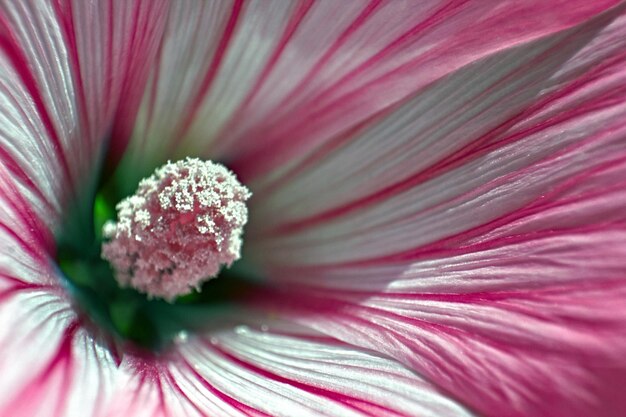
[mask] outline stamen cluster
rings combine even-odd
[[[168,163],[155,171],[153,175],[141,181],[135,194],[121,201],[117,206],[118,222],[106,222],[103,228],[104,243],[102,247],[102,257],[110,262],[120,285],[132,287],[153,297],[158,297],[171,301],[178,296],[190,293],[194,287],[198,289],[203,282],[217,275],[222,265],[229,266],[240,257],[243,227],[247,221],[248,212],[245,202],[251,195],[248,189],[238,182],[234,174],[223,166],[210,161],[188,158],[174,163]]]

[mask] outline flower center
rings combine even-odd
[[[101,255],[113,268],[116,280],[123,287],[131,287],[152,297],[161,298],[171,302],[179,296],[191,293],[195,287],[198,291],[202,283],[216,276],[224,265],[228,267],[240,257],[243,227],[247,221],[248,214],[245,202],[251,195],[248,189],[238,182],[234,174],[220,164],[188,158],[174,163],[168,163],[155,171],[153,175],[141,181],[135,194],[121,201],[117,206],[117,222],[109,221],[103,227],[104,242]]]

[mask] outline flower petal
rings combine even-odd
[[[393,357],[482,415],[489,416],[520,416],[536,415],[555,417],[564,415],[583,416],[620,416],[626,409],[623,397],[612,388],[613,384],[626,382],[626,370],[621,359],[626,351],[625,323],[626,319],[626,282],[599,281],[584,285],[563,285],[535,291],[521,290],[498,293],[440,294],[418,294],[407,291],[372,295],[344,292],[286,290],[275,296],[264,294],[260,303],[282,315],[296,318],[300,323],[346,343]],[[284,300],[293,300],[289,307]]]
[[[119,131],[125,120],[112,121],[117,111],[132,116],[134,88],[141,88],[147,73],[146,62],[159,44],[158,27],[164,22],[162,4],[158,2],[110,2],[24,1],[0,3],[0,341],[0,364],[3,374],[0,380],[0,414],[18,416],[94,415],[100,401],[107,401],[107,386],[112,380],[110,371],[116,369],[116,363],[110,352],[92,339],[90,334],[83,328],[67,297],[62,278],[53,266],[54,247],[53,233],[57,231],[67,200],[88,186],[108,135]],[[121,105],[122,89],[126,95]],[[143,36],[133,35],[141,29]]]
[[[160,41],[159,30],[163,25],[165,12],[161,1],[109,1],[105,2],[59,1],[29,1],[3,2],[0,7],[0,162],[9,168],[17,179],[50,205],[47,209],[59,211],[61,202],[89,185],[108,135],[114,134],[113,144],[124,143],[125,117],[132,119],[138,104],[136,97],[143,87],[147,74],[148,64]],[[122,115],[112,122],[119,111]]]
[[[0,164],[0,265],[0,368],[3,372],[0,381],[0,415],[21,417],[44,416],[94,415],[101,401],[111,401],[111,386],[122,381],[123,374],[116,373],[117,365],[115,359],[102,340],[94,340],[91,333],[82,326],[82,319],[78,317],[63,285],[63,280],[51,259],[50,232],[31,206],[22,196],[7,168]]]
[[[270,273],[282,292],[260,294],[256,302],[265,308],[352,345],[395,358],[477,412],[487,416],[617,416],[626,412],[626,403],[612,386],[626,382],[626,369],[622,364],[626,348],[626,245],[626,195],[624,191],[626,168],[626,18],[619,8],[574,29],[491,56],[444,79],[382,120],[383,128],[367,125],[340,148],[327,150],[309,166],[285,180],[268,200],[256,200],[265,222],[255,224],[248,236],[249,253],[262,250],[258,260]],[[433,117],[420,121],[420,115],[442,102],[455,111],[441,115],[442,121],[429,130],[418,129]],[[524,68],[510,78],[498,74],[498,68]],[[463,106],[445,99],[456,94],[469,97]],[[535,48],[556,47],[560,50],[546,56]],[[381,131],[388,140],[380,143]]]
[[[307,19],[277,58],[267,64],[272,73],[266,78],[261,77],[259,85],[221,140],[232,161],[233,167],[246,182],[276,170],[280,172],[299,165],[301,157],[338,136],[346,135],[371,119],[408,99],[434,82],[462,67],[499,51],[562,31],[588,19],[618,2],[574,2],[510,1],[494,4],[478,1],[372,2],[363,5],[359,13],[345,22],[335,18]],[[326,9],[335,16],[346,15],[335,3],[326,4],[322,2],[313,7]]]
[[[560,189],[575,187],[572,177],[585,178],[599,169],[611,167],[624,158],[624,117],[626,113],[624,57],[626,53],[626,18],[608,14],[574,30],[506,52],[464,69],[433,87],[340,149],[333,152],[269,196],[260,191],[247,241],[251,252],[262,246],[264,263],[275,265],[315,266],[364,262],[430,250],[436,247],[458,245],[511,218],[518,212],[535,207],[553,190],[556,199]],[[382,146],[378,138],[382,135],[388,138]],[[458,104],[456,93],[467,99]],[[443,102],[442,112],[432,103]],[[434,106],[434,115],[427,111]]]
[[[129,151],[126,157],[124,170],[127,175],[141,177],[169,159],[176,159],[195,154],[206,154],[203,150],[213,141],[216,135],[250,87],[273,48],[274,41],[273,36],[284,31],[290,20],[289,14],[301,9],[296,2],[279,2],[230,0],[217,2],[171,2],[167,25],[157,62],[145,95]]]
[[[268,319],[268,326],[253,327],[251,317],[258,317],[258,312],[248,311],[240,323],[247,323],[251,327],[221,322],[223,330],[213,331],[210,336],[195,338],[180,342],[177,354],[168,361],[163,361],[145,372],[151,377],[143,379],[141,391],[134,398],[122,395],[110,411],[111,415],[127,415],[152,409],[150,403],[161,402],[163,415],[186,415],[179,411],[187,407],[195,411],[187,415],[246,416],[414,416],[471,416],[469,412],[439,392],[429,383],[394,361],[342,344],[295,325]]]
[[[465,65],[500,50],[552,34],[576,25],[617,4],[616,0],[551,2],[533,1],[510,1],[496,6],[480,1],[451,1],[431,0],[418,2],[372,1],[338,2],[233,0],[226,2],[173,2],[160,60],[147,93],[127,167],[162,163],[173,154],[178,157],[190,154],[229,161],[247,183],[261,173],[298,164],[295,158],[411,96],[434,81]]]
[[[99,369],[93,369],[92,364],[97,364],[94,352],[81,352],[90,359],[83,360],[80,349],[76,349],[76,323],[68,303],[56,295],[47,291],[9,288],[2,279],[2,301],[0,305],[0,321],[2,325],[2,332],[0,336],[0,362],[3,372],[0,384],[3,394],[0,400],[0,411],[4,415],[19,416],[53,416],[70,415],[69,410],[80,411],[86,415],[91,415],[100,388],[96,382]],[[79,385],[79,377],[92,383]]]

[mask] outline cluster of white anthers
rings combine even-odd
[[[141,181],[135,194],[121,201],[117,206],[118,222],[106,222],[103,229],[104,243],[102,247],[102,257],[109,261],[121,286],[130,286],[153,297],[163,298],[170,301],[181,295],[187,294],[207,280],[216,276],[223,265],[229,266],[240,257],[243,227],[247,221],[248,213],[245,202],[251,195],[250,191],[238,181],[233,173],[223,166],[213,162],[188,158],[174,163],[168,163],[155,171],[153,175]]]

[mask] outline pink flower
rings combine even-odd
[[[383,0],[320,1],[4,0],[0,2],[0,410],[1,416],[464,416],[626,416],[626,156],[626,5],[614,0],[491,1]],[[253,193],[244,238],[244,255],[216,288],[206,286],[199,301],[137,304],[95,289],[97,271],[62,253],[64,248],[87,251],[78,242],[91,242],[93,189],[125,195],[162,163],[190,156],[224,162]],[[172,336],[172,343],[159,350],[133,347],[118,334],[140,332],[157,319],[156,333]],[[118,302],[94,307],[87,295]],[[124,326],[139,310],[145,320]],[[109,322],[95,314],[105,310]]]

